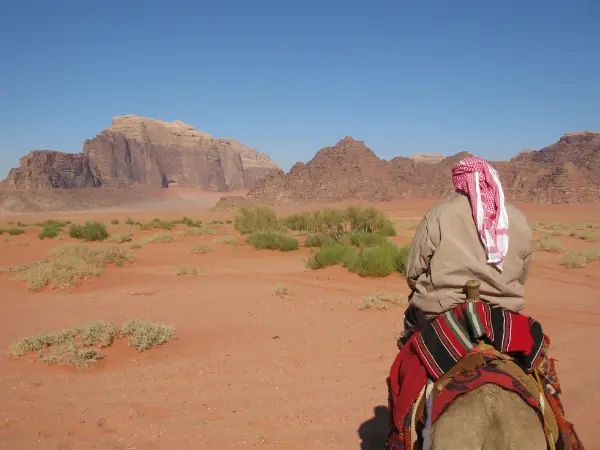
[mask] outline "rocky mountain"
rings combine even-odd
[[[134,185],[147,185],[157,187],[166,187],[172,184],[195,186],[214,191],[228,191],[251,188],[266,172],[278,168],[267,155],[245,146],[238,141],[216,138],[179,121],[170,123],[134,116],[121,116],[114,119],[109,127],[95,137],[84,142],[82,154],[75,154],[46,150],[35,150],[21,158],[19,168],[12,169],[0,187],[17,189],[107,187],[116,188]]]
[[[295,164],[287,175],[280,170],[272,170],[264,176],[248,194],[248,199],[294,202],[321,200],[361,199],[379,201],[406,196],[445,197],[453,192],[450,174],[452,165],[470,154],[462,153],[434,162],[400,157],[387,161],[379,159],[362,141],[357,141],[350,137],[345,137],[334,146],[321,149],[310,162]],[[555,203],[588,202],[600,201],[600,133],[592,132],[567,133],[556,143],[538,151],[525,151],[508,161],[492,162],[500,174],[507,198],[518,201]]]

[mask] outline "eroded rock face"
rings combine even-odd
[[[53,151],[34,151],[22,158],[19,168],[11,170],[2,187],[19,188],[63,187],[67,188],[108,186],[118,188],[135,184],[165,187],[173,183],[186,186],[195,186],[214,191],[231,191],[253,187],[256,181],[269,170],[277,167],[266,154],[262,154],[233,140],[213,138],[210,134],[200,131],[179,121],[170,123],[133,116],[124,116],[113,119],[111,126],[92,139],[85,140],[82,154],[72,154]]]
[[[451,195],[454,190],[450,175],[452,165],[470,154],[463,153],[425,164],[417,158],[395,158],[389,161],[381,160],[362,142],[346,137],[334,146],[322,149],[307,164],[297,163],[287,175],[279,171],[272,172],[261,179],[248,194],[248,198],[278,201],[335,200],[348,199],[386,200],[405,196],[444,197]],[[600,201],[600,133],[592,132],[567,133],[556,143],[539,151],[527,151],[521,153],[511,160],[490,163],[499,171],[507,199],[515,201],[560,203]]]
[[[11,169],[6,179],[1,183],[2,187],[21,189],[56,188],[68,188],[97,187],[97,182],[90,171],[88,158],[83,154],[72,154],[49,150],[37,150],[29,153],[20,159],[19,168]]]

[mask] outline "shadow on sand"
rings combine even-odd
[[[361,450],[383,450],[386,444],[388,433],[388,427],[389,423],[388,410],[387,406],[376,406],[374,409],[374,417],[362,423],[358,430],[358,433],[361,440]]]

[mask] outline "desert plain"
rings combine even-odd
[[[305,266],[312,250],[301,245],[297,251],[254,250],[233,226],[235,211],[215,212],[209,209],[218,199],[218,195],[172,189],[183,201],[166,200],[150,207],[70,212],[43,212],[0,216],[0,228],[7,230],[21,221],[23,234],[0,236],[0,268],[9,268],[44,259],[53,248],[77,244],[97,248],[116,246],[127,248],[136,259],[119,267],[109,266],[70,289],[54,289],[49,285],[35,292],[8,270],[0,274],[0,374],[0,449],[125,449],[381,449],[387,433],[387,393],[385,380],[396,352],[405,302],[390,303],[381,308],[364,308],[368,296],[390,294],[404,298],[410,293],[400,272],[382,278],[362,277],[338,266],[313,271]],[[600,247],[600,204],[519,204],[535,231],[536,247],[527,286],[526,313],[539,320],[551,339],[551,355],[557,358],[567,418],[573,422],[585,446],[593,450],[600,440],[599,395],[596,389],[600,367],[600,262],[592,259],[581,267],[564,267],[564,258],[571,252],[589,252]],[[21,338],[103,320],[120,324],[135,317],[173,326],[177,338],[143,352],[127,345],[127,339],[117,339],[98,362],[84,369],[44,362],[34,352],[15,358],[8,349]],[[111,235],[131,234],[131,241],[82,243],[62,231],[60,239],[39,239],[40,228],[30,225],[50,219],[67,220],[77,224],[90,220],[105,222]],[[390,239],[398,245],[409,245],[417,222],[438,201],[409,198],[381,203],[351,202],[378,207],[394,224],[398,234]],[[124,221],[176,220],[184,216],[210,224],[211,234],[187,235],[182,224],[169,231],[172,241],[135,245],[163,230],[142,230]],[[324,207],[316,204],[276,208],[279,216]],[[182,267],[198,272],[179,276]],[[193,253],[198,246],[210,247],[210,251]],[[342,208],[349,202],[325,205]]]

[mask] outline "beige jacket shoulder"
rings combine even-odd
[[[524,285],[527,277],[532,251],[532,232],[523,213],[512,205],[506,203],[509,225],[509,248],[504,263],[502,272],[487,263],[486,255],[475,226],[469,200],[466,196],[457,193],[455,197],[433,208],[423,219],[417,228],[407,260],[406,272],[408,284],[412,291],[410,302],[427,314],[439,314],[464,301],[463,285],[470,279],[478,279],[481,283],[481,299],[518,313],[524,306]]]

